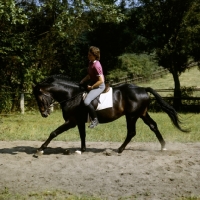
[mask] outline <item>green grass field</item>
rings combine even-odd
[[[46,140],[50,133],[54,130],[59,126],[64,123],[61,112],[59,111],[55,111],[47,118],[42,118],[39,112],[35,112],[35,114],[13,115],[4,116],[3,118],[1,115],[0,132],[0,140],[8,141],[15,140],[37,140],[42,141]],[[181,119],[183,123],[183,128],[191,129],[191,133],[184,133],[175,128],[172,124],[167,114],[162,112],[158,113],[150,113],[151,117],[156,121],[161,132],[166,141],[193,142],[200,141],[200,114],[180,114]],[[126,133],[126,127],[125,116],[113,122],[106,124],[101,124],[94,129],[87,129],[87,141],[104,141],[121,142],[125,139]],[[141,119],[139,119],[136,126],[137,130],[137,135],[133,139],[133,141],[142,142],[148,142],[157,141],[157,139],[152,131],[145,125]],[[67,131],[63,133],[58,136],[53,140],[72,141],[79,141],[79,135],[77,127]]]

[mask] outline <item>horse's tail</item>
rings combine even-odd
[[[184,132],[188,132],[188,130],[182,129],[180,125],[181,122],[178,116],[178,114],[175,109],[162,99],[162,98],[156,91],[149,87],[148,87],[144,89],[146,90],[146,91],[151,93],[152,94],[153,94],[160,106],[163,111],[167,113],[170,118],[172,122],[175,126],[176,127],[181,131]]]

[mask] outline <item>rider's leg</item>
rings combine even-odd
[[[98,121],[97,115],[95,110],[92,104],[90,103],[87,107],[89,114],[92,120],[90,126],[89,124],[89,128],[93,128],[98,125],[99,122]]]
[[[94,89],[90,91],[84,101],[84,103],[88,110],[90,116],[92,120],[91,124],[90,124],[89,128],[93,128],[98,125],[98,121],[96,112],[92,104],[91,105],[91,101],[97,97],[98,95],[102,93],[105,88],[105,84],[101,84],[99,87]]]

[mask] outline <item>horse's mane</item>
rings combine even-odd
[[[42,81],[40,82],[40,86],[42,83],[42,85],[46,84],[50,84],[54,82],[65,82],[71,85],[77,86],[78,84],[77,82],[72,80],[71,77],[67,76],[68,75],[59,74],[57,75],[52,75],[46,78]]]
[[[63,84],[65,88],[66,86],[64,85],[71,86],[79,86],[79,82],[78,84],[77,82],[72,80],[71,77],[64,75],[61,74],[57,75],[52,75],[46,78],[41,82],[38,84],[44,86],[48,86],[52,84],[52,83],[55,84]],[[80,104],[81,98],[82,100],[82,95],[84,91],[79,90],[81,91],[76,95],[69,99],[64,100],[61,102],[58,103],[67,103],[68,105],[68,107],[73,107],[75,105]]]

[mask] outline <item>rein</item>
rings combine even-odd
[[[83,97],[84,92],[82,92],[78,94],[73,96],[74,97],[68,98],[70,99],[63,100],[57,103],[61,104],[65,102],[67,102],[71,101],[80,95],[82,95]],[[54,98],[51,97],[52,96],[45,93],[42,93],[44,96],[49,97],[51,98],[51,102],[52,101],[50,105],[49,104],[49,108],[52,107],[54,106],[52,105],[54,105],[56,101],[55,102]]]
[[[83,95],[85,93],[83,92],[82,92],[78,94],[73,96],[73,97],[70,98],[62,101],[57,103],[61,104],[62,103],[71,101],[80,95]]]

